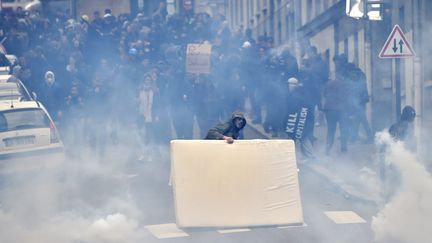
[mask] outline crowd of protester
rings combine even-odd
[[[80,143],[84,138],[103,155],[106,141],[117,143],[117,128],[137,126],[143,143],[167,143],[171,138],[193,139],[193,124],[196,119],[202,137],[219,121],[230,117],[232,112],[245,109],[245,101],[250,100],[250,117],[253,123],[260,124],[274,137],[285,137],[289,110],[300,106],[309,108],[307,124],[300,140],[306,156],[314,156],[307,145],[314,142],[314,124],[323,120],[313,117],[316,109],[324,111],[328,125],[327,148],[329,153],[332,147],[337,123],[340,128],[341,150],[346,152],[348,139],[358,139],[358,125],[365,127],[368,140],[372,135],[365,116],[365,104],[369,101],[364,73],[342,55],[335,56],[336,78],[329,82],[328,65],[313,46],[302,48],[299,63],[294,54],[294,48],[274,48],[272,37],[264,35],[254,39],[250,29],[231,30],[225,17],[220,14],[212,16],[206,13],[194,13],[194,9],[186,9],[180,14],[168,15],[163,3],[149,17],[140,12],[135,16],[128,14],[114,15],[109,8],[100,13],[96,11],[90,16],[84,15],[76,20],[64,12],[25,12],[20,9],[14,12],[2,12],[0,18],[0,35],[7,52],[18,56],[18,62],[11,65],[12,74],[21,79],[28,89],[37,93],[39,99],[46,107],[63,132],[66,144]],[[185,72],[186,48],[188,43],[208,43],[212,45],[210,73],[197,75]]]

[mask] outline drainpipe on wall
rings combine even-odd
[[[293,32],[295,44],[295,53],[293,53],[296,57],[298,63],[302,62],[301,61],[301,52],[300,41],[298,35],[298,30],[300,29],[301,25],[301,14],[302,9],[301,8],[300,1],[293,1],[294,15],[294,28]]]
[[[414,107],[416,111],[417,116],[415,122],[417,143],[417,147],[419,155],[422,156],[424,151],[422,146],[423,142],[421,129],[422,131],[423,109],[423,78],[421,64],[421,55],[422,51],[421,40],[422,38],[420,24],[420,0],[413,0],[413,48],[417,49],[416,54],[414,58],[414,73],[413,77],[414,87]]]

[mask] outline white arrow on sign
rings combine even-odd
[[[410,44],[407,40],[404,34],[398,25],[395,25],[393,29],[383,47],[379,55],[380,58],[403,58],[415,56],[415,54]]]

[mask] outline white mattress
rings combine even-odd
[[[181,227],[233,227],[279,225],[303,224],[303,217],[299,187],[294,142],[290,140],[237,140],[231,145],[222,140],[172,140],[171,148],[172,177],[177,225]]]

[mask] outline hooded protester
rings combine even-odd
[[[405,106],[402,111],[402,113],[399,120],[390,127],[388,131],[389,133],[395,141],[399,141],[404,143],[405,147],[409,150],[416,151],[416,145],[413,122],[415,118],[416,114],[415,109],[410,106]],[[381,196],[384,202],[388,202],[390,198],[394,196],[401,183],[401,179],[399,171],[395,169],[391,161],[386,161],[385,156],[385,152],[388,146],[382,146],[380,149],[380,164]]]
[[[415,118],[416,114],[415,110],[413,107],[409,106],[405,106],[402,111],[399,121],[394,124],[389,128],[389,132],[394,139],[398,141],[403,141],[407,145],[409,149],[415,150],[415,142],[413,122]]]
[[[55,74],[51,71],[46,71],[44,78],[44,82],[40,85],[39,92],[39,99],[44,105],[55,122],[58,120],[58,116],[60,112],[61,106],[62,101],[64,96],[61,91],[63,91],[57,83],[55,78]]]
[[[240,131],[246,126],[246,120],[243,114],[243,113],[237,111],[233,113],[231,119],[225,122],[220,123],[216,126],[210,129],[209,130],[205,139],[214,140],[226,140],[229,145],[233,143],[235,139],[238,139],[240,135]]]

